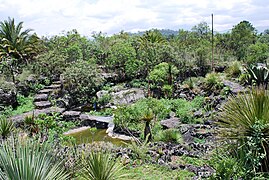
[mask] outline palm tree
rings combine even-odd
[[[3,20],[5,21],[0,22],[0,64],[2,64],[10,73],[13,81],[15,84],[15,74],[17,73],[18,69],[18,65],[24,63],[28,63],[29,59],[36,55],[39,46],[37,45],[39,41],[39,39],[36,34],[32,35],[28,34],[33,30],[29,29],[23,30],[23,22],[19,22],[16,26],[14,19],[15,18],[8,18],[8,20]]]

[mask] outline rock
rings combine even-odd
[[[112,97],[112,100],[113,104],[129,104],[134,102],[140,99],[145,98],[144,91],[142,89],[136,88],[130,88],[132,89],[123,90],[115,93],[111,93]]]
[[[103,96],[108,94],[110,92],[103,90],[99,91],[96,93],[97,98],[99,99],[103,97]]]
[[[61,84],[53,84],[49,86],[44,87],[47,89],[61,89],[62,88]]]
[[[65,111],[63,114],[63,119],[67,121],[70,121],[79,120],[79,119],[81,112],[77,111]]]
[[[167,120],[163,120],[159,123],[163,126],[164,129],[177,128],[178,128],[180,124],[180,120],[178,118],[174,117],[175,118],[165,119]]]
[[[179,97],[182,98],[187,99],[187,95],[183,93],[180,93]]]
[[[38,109],[44,109],[52,106],[51,102],[49,101],[40,101],[38,102],[34,102],[34,104],[37,110]]]
[[[226,70],[226,66],[219,66],[221,65],[213,67],[215,68],[215,72],[221,73],[224,72],[225,68]]]
[[[193,116],[196,118],[201,118],[203,115],[203,113],[201,109],[199,110],[194,112]]]
[[[94,116],[86,114],[81,114],[79,117],[79,118],[81,121],[81,125],[84,126],[88,126],[95,127],[99,129],[104,129],[108,128],[109,122],[110,124],[113,120],[113,117],[107,116],[109,117],[103,116]]]
[[[53,89],[43,89],[39,91],[38,94],[50,94],[55,90]]]
[[[28,116],[32,116],[36,117],[41,114],[45,114],[49,115],[53,113],[61,113],[66,109],[54,107],[50,107],[50,108],[43,109],[39,110],[40,109],[36,110],[27,112],[19,115],[13,116],[10,118],[15,124],[17,128],[19,126],[24,122],[24,119]]]
[[[16,96],[16,93],[14,91],[10,91],[6,92],[4,90],[0,89],[0,106],[9,106],[16,107],[18,104]]]
[[[36,94],[34,98],[34,102],[41,101],[47,101],[48,99],[48,94]]]
[[[239,93],[247,91],[246,90],[246,88],[245,88],[239,84],[228,80],[223,80],[223,84],[228,87],[229,87],[232,93],[235,94]]]

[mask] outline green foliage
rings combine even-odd
[[[151,164],[141,164],[143,165],[136,166],[126,167],[122,170],[124,174],[125,173],[127,173],[129,174],[125,177],[121,179],[126,180],[131,180],[129,179],[136,180],[141,180],[141,179],[145,180],[162,179],[160,180],[169,179],[173,179],[184,180],[191,179],[195,174],[186,170],[172,170],[169,168],[161,165]]]
[[[164,62],[155,66],[153,70],[149,73],[148,79],[152,80],[154,82],[157,84],[161,84],[162,85],[164,84],[168,84],[169,79],[169,75],[170,76],[174,78],[175,78],[178,72],[178,69],[173,65],[169,64],[165,62]],[[172,80],[171,81],[172,83]]]
[[[214,72],[212,73],[208,73],[205,78],[205,85],[207,89],[212,90],[218,90],[222,88],[223,87],[223,83],[221,81],[219,74],[218,74]]]
[[[32,64],[32,71],[36,74],[45,76],[50,78],[54,75],[60,76],[59,75],[64,72],[64,70],[67,65],[65,59],[66,61],[66,54],[60,52],[55,49],[47,52],[42,53],[37,56],[37,60]]]
[[[18,107],[11,112],[11,115],[14,115],[12,116],[17,115],[22,114],[22,113],[30,111],[34,109],[33,99],[34,98],[30,96],[26,97],[23,96],[19,94],[18,93],[17,97],[19,105]]]
[[[204,101],[204,97],[197,96],[193,101],[188,101],[184,99],[161,99],[159,100],[152,98],[143,99],[138,101],[132,105],[119,107],[114,114],[114,123],[117,125],[130,128],[130,129],[142,131],[143,129],[143,123],[141,120],[143,116],[148,111],[149,107],[154,116],[152,124],[153,136],[159,129],[158,122],[169,117],[169,112],[176,112],[176,116],[184,123],[191,123],[196,122],[192,115],[192,110],[195,109],[201,108]]]
[[[28,126],[30,126],[35,129],[34,130],[38,129],[36,133],[43,134],[45,134],[47,137],[49,142],[54,142],[56,136],[57,138],[58,136],[58,141],[59,139],[61,143],[68,143],[68,141],[73,140],[71,137],[63,135],[63,133],[75,127],[76,127],[76,123],[63,121],[62,120],[61,115],[60,117],[58,113],[54,113],[56,114],[48,115],[44,114],[40,114],[36,119],[32,118],[33,119],[29,121]]]
[[[168,130],[163,130],[158,132],[156,136],[155,138],[154,136],[154,140],[159,141],[167,142],[182,143],[183,141],[182,137],[180,133],[177,129],[166,129]]]
[[[230,98],[223,108],[223,112],[220,114],[219,123],[221,129],[220,133],[221,137],[225,140],[233,140],[234,143],[231,143],[228,147],[231,151],[235,152],[234,156],[242,162],[247,170],[247,173],[252,174],[252,175],[258,172],[269,172],[268,159],[269,147],[268,143],[269,131],[269,113],[267,110],[269,107],[269,96],[267,91],[263,89],[255,89],[250,92],[250,94],[242,94],[235,97]]]
[[[82,51],[78,45],[76,44],[77,45],[73,45],[66,48],[66,52],[67,56],[66,62],[71,63],[69,62],[74,62],[78,60],[82,60],[83,56]]]
[[[12,121],[6,118],[1,118],[0,116],[0,136],[4,139],[6,139],[8,136],[9,135],[15,130],[14,125]]]
[[[215,154],[211,159],[210,161],[210,165],[214,168],[216,172],[210,177],[210,179],[215,180],[215,179],[219,180],[228,179],[226,180],[233,179],[241,179],[245,174],[245,170],[242,163],[238,162],[239,161],[235,158],[230,157],[226,155]]]
[[[65,81],[65,88],[71,96],[74,104],[78,102],[81,103],[90,102],[91,96],[96,93],[97,89],[99,89],[104,80],[99,70],[95,64],[90,64],[89,62],[85,61],[76,61],[76,62],[71,65],[73,66],[68,67],[63,74]]]
[[[50,146],[46,143],[42,143],[42,144],[38,141],[28,140],[24,141],[18,140],[12,139],[14,140],[4,142],[0,148],[0,168],[1,166],[0,175],[0,179],[5,179],[15,180],[26,179],[55,180],[53,179],[61,180],[66,180],[70,176],[66,173],[62,164],[56,157],[54,157]]]
[[[149,147],[148,139],[150,135],[148,134],[144,141],[140,141],[140,140],[135,138],[131,140],[131,143],[125,143],[132,151],[132,155],[134,159],[139,159],[143,161],[144,162],[148,161],[150,157],[148,153]]]
[[[118,164],[115,160],[114,161],[110,155],[104,152],[97,152],[91,151],[82,161],[82,168],[80,172],[80,174],[83,179],[90,180],[108,180],[117,179],[123,176],[120,172],[122,168],[120,164]]]
[[[269,55],[268,52],[269,48],[268,45],[263,43],[257,42],[256,44],[252,44],[248,47],[247,58],[247,63],[250,64],[262,63],[266,63],[266,61]]]
[[[239,61],[235,61],[231,63],[231,64],[226,71],[228,75],[229,76],[235,78],[237,78],[241,73],[241,65]]]
[[[246,58],[247,53],[247,49],[250,45],[254,43],[256,39],[256,30],[250,22],[246,21],[241,21],[240,23],[233,27],[231,34],[231,49],[233,49],[234,53],[238,60],[242,60],[245,58]]]

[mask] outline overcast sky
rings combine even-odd
[[[179,29],[185,29],[189,30],[195,25],[203,21],[211,25],[211,13],[214,13],[214,30],[220,32],[229,30],[238,23],[243,20],[247,20],[253,24],[259,31],[269,28],[269,5],[268,0],[0,0],[0,21],[7,19],[9,17],[14,17],[16,22],[23,21],[25,28],[32,28],[39,35],[55,35],[67,30],[77,29],[79,33],[90,36],[94,30],[97,32],[101,31],[109,35],[120,32],[122,30],[129,32],[133,32],[145,30],[153,28],[178,30]]]

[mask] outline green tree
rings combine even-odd
[[[245,57],[246,59],[247,49],[250,45],[255,43],[257,38],[256,34],[256,30],[250,22],[246,21],[241,21],[240,23],[233,27],[231,34],[231,47],[234,51],[234,55],[236,56],[238,60],[243,60]]]
[[[252,44],[248,47],[247,52],[247,60],[248,64],[263,63],[265,63],[267,59],[269,54],[268,53],[269,48],[267,44],[259,42],[255,43],[257,44]]]

